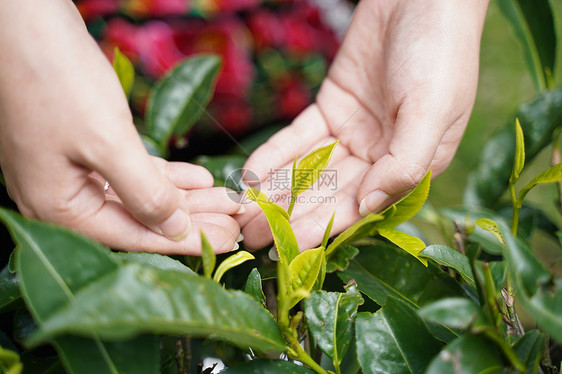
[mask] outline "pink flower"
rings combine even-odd
[[[116,18],[108,21],[102,40],[103,49],[112,56],[114,47],[117,46],[120,50],[123,53],[134,62],[138,59],[138,54],[136,36],[138,27],[122,19]]]
[[[278,16],[274,14],[271,10],[265,8],[261,8],[249,16],[248,21],[248,25],[253,36],[255,48],[258,50],[280,46],[284,39],[284,28]]]
[[[214,117],[223,129],[216,129],[219,130],[225,130],[234,135],[241,134],[248,130],[252,122],[252,110],[249,104],[242,99],[232,98],[225,98],[219,96],[214,99],[210,107],[210,109]]]
[[[167,72],[177,63],[185,57],[178,49],[175,44],[172,30],[166,23],[159,21],[152,21],[147,23],[139,29],[136,35],[136,43],[141,63],[141,67],[146,73],[154,78],[159,78]]]
[[[290,79],[289,81],[283,83],[284,87],[280,90],[277,106],[279,114],[281,118],[290,120],[294,118],[311,103],[311,95],[304,85],[294,79]]]
[[[185,15],[189,9],[189,0],[122,0],[122,8],[127,12],[135,16],[144,17],[149,17],[153,16],[158,17],[174,15]]]

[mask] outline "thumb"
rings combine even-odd
[[[111,156],[110,161],[95,165],[94,169],[104,176],[117,194],[127,210],[139,221],[155,232],[174,240],[180,240],[188,234],[191,224],[187,202],[173,183],[161,173],[156,164],[148,154],[137,135],[133,141],[128,142],[128,146],[122,146]]]
[[[424,177],[432,164],[436,151],[442,136],[441,131],[434,126],[425,126],[418,120],[409,128],[406,124],[396,125],[395,133],[390,143],[388,152],[377,160],[366,172],[360,184],[357,197],[359,205],[359,211],[362,216],[379,211],[401,198],[405,194],[414,188]]]

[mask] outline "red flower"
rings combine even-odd
[[[284,39],[284,28],[278,16],[273,13],[272,11],[265,8],[262,8],[250,15],[248,19],[248,25],[254,39],[255,49],[260,50],[281,45]]]
[[[210,110],[220,126],[218,130],[227,131],[232,134],[235,135],[244,133],[250,126],[252,122],[252,110],[249,104],[242,99],[223,97],[225,98],[216,97],[210,107]]]
[[[122,7],[126,12],[139,17],[158,17],[174,15],[185,15],[189,9],[189,0],[124,0],[122,6]]]
[[[117,18],[111,20],[108,22],[102,39],[103,49],[112,57],[114,47],[117,46],[120,50],[123,53],[134,62],[138,59],[137,40],[136,42],[137,27],[122,19]]]
[[[177,63],[185,57],[178,49],[175,44],[172,30],[166,23],[159,21],[153,21],[146,24],[137,31],[136,38],[136,43],[141,63],[141,67],[146,73],[155,78],[159,78],[167,72]]]
[[[290,120],[294,118],[311,103],[311,96],[309,92],[303,84],[292,78],[290,81],[286,82],[280,92],[277,106],[279,114],[281,118]]]

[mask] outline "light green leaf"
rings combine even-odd
[[[324,283],[327,271],[326,272],[327,266],[327,260],[324,252],[324,255],[322,256],[322,260],[318,276],[314,285],[311,290],[322,290]],[[321,248],[325,251],[325,247],[319,247]]]
[[[211,280],[194,275],[189,275],[182,272],[144,268],[135,264],[126,265],[94,282],[77,294],[73,300],[62,307],[41,325],[39,332],[30,338],[29,343],[36,343],[63,333],[69,333],[90,337],[94,332],[106,339],[116,340],[124,339],[146,332],[157,332],[161,334],[186,335],[205,337],[227,341],[243,349],[250,347],[261,352],[271,350],[284,351],[284,341],[275,322],[266,310],[251,297],[240,291],[227,291]]]
[[[522,44],[526,61],[533,80],[536,86],[537,90],[541,91],[548,88],[549,75],[554,72],[556,49],[556,30],[555,30],[552,10],[549,1],[519,0],[501,0],[497,2],[504,16],[510,21],[513,30],[516,36]]]
[[[545,348],[546,336],[538,330],[530,330],[513,345],[513,350],[524,364],[526,365],[526,373],[538,374],[539,364],[544,354]]]
[[[460,298],[445,298],[426,305],[419,310],[418,313],[423,319],[429,322],[437,324],[443,324],[451,328],[456,328],[465,330],[468,326],[476,321],[476,317],[480,314],[480,308],[473,302],[466,298]]]
[[[335,211],[334,211],[323,236],[322,242],[321,246],[325,248],[327,247],[328,239],[329,241],[331,231],[334,221],[335,215]]]
[[[319,277],[325,252],[323,246],[305,251],[296,256],[289,266],[289,286],[288,291],[290,299],[290,306],[291,308],[298,303],[302,299],[303,291],[306,293],[311,291],[316,282],[318,277]]]
[[[476,219],[474,223],[485,230],[491,232],[498,240],[501,244],[505,244],[505,241],[497,224],[497,223],[490,219],[484,218],[478,218],[480,219]]]
[[[552,183],[562,181],[562,163],[553,166],[537,176],[527,185],[521,190],[518,199],[518,204],[521,205],[525,197],[530,190],[537,185],[540,184]]]
[[[481,335],[471,335],[467,334],[460,337],[449,344],[442,350],[440,354],[435,356],[432,361],[426,372],[428,374],[462,374],[485,373],[504,373],[504,363],[500,352],[496,345],[492,343]]]
[[[211,98],[221,61],[215,56],[197,56],[186,59],[159,81],[152,90],[148,102],[146,120],[147,135],[157,143],[162,154],[166,154],[169,140],[174,134],[182,138],[194,124],[203,112],[205,107]]]
[[[335,251],[342,246],[350,244],[359,239],[372,235],[377,227],[377,223],[384,219],[384,214],[370,214],[354,224],[337,236],[331,244],[327,247],[326,255],[329,259],[333,256]]]
[[[364,374],[379,373],[423,373],[433,357],[439,352],[441,345],[430,333],[425,324],[410,306],[394,298],[389,298],[384,306],[373,315],[363,312],[358,314],[356,322],[357,356]]]
[[[312,293],[310,298],[305,300],[305,314],[309,329],[315,342],[320,348],[332,361],[336,368],[340,365],[350,345],[354,335],[354,330],[353,328],[358,306],[364,302],[359,292],[355,286],[349,286],[346,293],[318,291]]]
[[[520,174],[524,167],[525,161],[525,148],[523,131],[520,124],[519,119],[516,119],[516,136],[515,157],[511,176],[510,177],[510,184],[515,184]]]
[[[219,283],[225,272],[247,261],[255,259],[253,255],[246,251],[238,251],[238,252],[224,260],[217,268],[213,278],[215,282]]]
[[[4,374],[20,374],[23,369],[23,365],[20,361],[20,357],[16,352],[6,349],[5,349],[0,346],[0,371]]]
[[[117,75],[126,97],[129,98],[131,89],[134,81],[135,75],[135,71],[133,66],[129,59],[125,55],[121,53],[118,47],[115,47],[114,52],[113,68]]]
[[[424,204],[428,196],[431,182],[431,169],[416,187],[407,195],[395,204],[388,208],[383,214],[391,211],[395,209],[395,212],[382,222],[380,223],[380,227],[388,228],[392,228],[414,217]]]
[[[203,267],[203,273],[206,278],[210,279],[215,268],[216,262],[216,255],[213,249],[205,235],[202,230],[200,231],[201,243],[202,249],[201,256]]]
[[[16,252],[16,260],[17,272],[21,283],[20,288],[29,310],[39,325],[52,316],[63,305],[75,300],[75,294],[82,290],[92,283],[116,270],[120,264],[108,249],[86,238],[68,230],[44,223],[27,219],[14,212],[0,208],[0,218],[8,227],[14,240],[18,245]],[[159,361],[158,340],[153,336],[142,336],[126,344],[102,342],[97,335],[91,333],[92,340],[69,336],[59,337],[52,342],[68,372],[84,374],[107,372],[140,373],[156,373]]]
[[[427,260],[419,256],[420,252],[426,247],[425,243],[420,239],[416,237],[410,235],[397,230],[385,228],[378,228],[378,234],[387,239],[413,256],[417,259],[423,264],[427,267],[428,265]]]
[[[339,141],[337,141],[331,144],[321,147],[313,151],[307,155],[298,163],[291,186],[291,194],[295,196],[303,192],[312,186],[318,179],[328,164],[335,148]]]
[[[122,263],[136,263],[148,267],[164,270],[175,270],[184,272],[190,274],[195,274],[192,270],[179,261],[175,260],[170,257],[158,254],[152,253],[130,252],[116,252],[112,254]]]
[[[297,365],[286,361],[258,359],[260,360],[254,360],[241,364],[237,364],[224,369],[220,374],[294,374],[314,374],[314,371],[302,366]]]
[[[286,211],[278,205],[269,201],[264,194],[254,189],[249,189],[246,193],[246,197],[251,200],[257,202],[267,218],[280,259],[280,261],[287,265],[299,254],[298,245],[293,230],[290,225],[288,219],[288,215]]]
[[[263,292],[261,275],[257,268],[253,268],[248,277],[245,285],[244,292],[251,296],[263,305],[265,302],[265,296]]]
[[[341,246],[338,250],[333,253],[328,262],[325,270],[329,273],[336,271],[342,271],[347,269],[350,260],[354,258],[359,252],[358,248],[351,246],[347,245],[345,246]]]

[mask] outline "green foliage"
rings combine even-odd
[[[17,353],[11,350],[5,349],[0,346],[0,369],[1,373],[6,374],[19,374],[22,372],[23,366]]]
[[[220,60],[214,56],[196,56],[188,59],[181,63],[161,80],[157,84],[152,91],[147,105],[146,123],[147,135],[156,143],[161,154],[166,155],[169,141],[173,135],[183,137],[203,112],[206,104],[210,101],[220,65]]]
[[[253,255],[248,252],[244,251],[240,251],[235,254],[229,257],[222,262],[216,270],[213,279],[215,282],[219,283],[225,273],[229,270],[247,261],[252,260],[255,258]]]
[[[215,268],[216,262],[216,255],[204,233],[201,230],[200,234],[201,240],[201,248],[202,246],[201,256],[203,267],[203,273],[206,278],[210,279]]]
[[[21,294],[19,288],[19,284],[18,280],[17,275],[9,270],[9,266],[7,264],[0,273],[0,311],[5,311],[11,309],[21,298]]]
[[[440,265],[445,266],[456,271],[466,281],[471,285],[475,285],[474,277],[467,257],[451,248],[441,245],[432,245],[423,249],[419,255],[420,257],[430,259]]]

